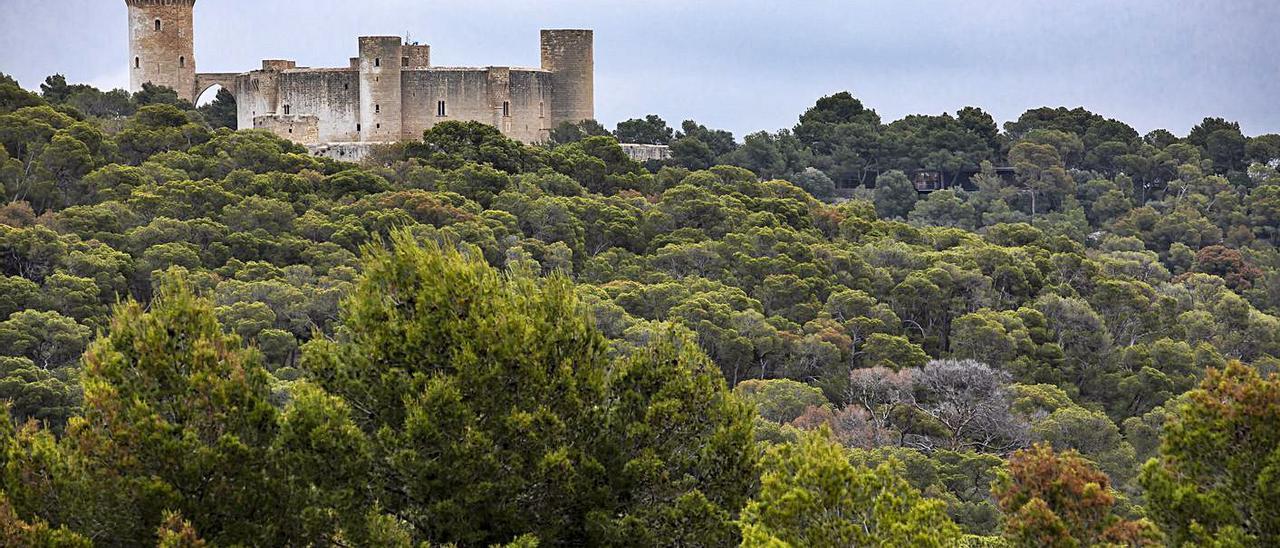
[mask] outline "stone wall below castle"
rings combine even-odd
[[[671,158],[671,151],[668,145],[639,144],[631,143],[622,143],[620,146],[625,154],[633,160],[640,162],[655,161],[664,161]]]
[[[319,119],[316,115],[269,115],[255,117],[253,128],[270,131],[280,137],[305,145],[312,145],[320,143],[318,127]]]

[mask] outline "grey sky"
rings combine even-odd
[[[434,65],[537,65],[539,28],[594,28],[596,32],[596,116],[609,127],[627,117],[657,112],[675,126],[686,117],[742,134],[793,126],[798,115],[821,95],[848,89],[888,121],[913,113],[940,113],[975,104],[1004,122],[1035,106],[1080,106],[1127,122],[1144,132],[1161,126],[1181,135],[1207,114],[1240,121],[1246,134],[1280,133],[1280,40],[1275,39],[1280,3],[1273,0],[988,0],[984,1],[686,0],[615,1],[611,0],[198,0],[196,11],[196,53],[200,72],[252,70],[264,58],[289,58],[308,66],[343,66],[355,52],[357,35],[398,34],[431,44]],[[102,87],[127,87],[126,7],[122,0],[0,0],[0,71],[14,75],[25,87],[36,88],[46,75],[57,72]]]

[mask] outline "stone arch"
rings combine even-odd
[[[239,103],[241,99],[237,83],[239,74],[229,73],[205,73],[196,75],[193,92],[192,102],[198,105],[201,99],[214,88],[220,88],[225,90],[233,96],[237,104],[236,118],[235,122],[225,121],[221,124],[228,124],[233,129],[240,129],[243,124],[239,118]]]
[[[229,92],[239,100],[241,98],[237,95],[236,80],[239,74],[235,73],[202,73],[196,75],[196,79],[194,92],[194,98],[197,100],[206,92],[215,86],[220,86]]]
[[[203,106],[212,101],[216,96],[215,89],[219,94],[221,90],[225,90],[235,96],[235,90],[218,83],[214,83],[200,90],[195,94],[193,103],[197,106]]]

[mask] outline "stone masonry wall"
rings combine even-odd
[[[542,68],[552,73],[554,93],[552,97],[550,117],[552,128],[563,122],[577,122],[594,117],[594,71],[593,30],[542,30],[541,35],[541,50]]]
[[[375,142],[397,141],[402,136],[402,90],[401,86],[402,56],[401,39],[396,36],[359,37],[359,55],[360,59],[359,80],[360,141]]]
[[[269,131],[283,138],[305,145],[314,145],[319,144],[318,119],[315,115],[270,115],[266,116],[260,116],[254,119],[254,129],[260,129]]]
[[[283,72],[279,75],[279,101],[278,114],[311,115],[318,117],[318,142],[344,142],[360,140],[358,127],[361,123],[359,94],[357,90],[359,85],[359,76],[357,72],[343,69],[296,69]]]
[[[128,7],[129,65],[131,89],[136,92],[147,82],[169,87],[177,91],[180,98],[194,101],[196,64],[194,49],[194,37],[193,14],[195,0],[125,0]]]
[[[289,60],[264,60],[261,69],[243,73],[196,73],[193,45],[193,13],[195,0],[128,0],[132,80],[136,91],[144,81],[169,86],[191,101],[206,88],[219,83],[237,98],[237,127],[264,129],[305,145],[317,146],[327,143],[383,143],[421,138],[423,131],[447,120],[476,121],[496,127],[504,134],[527,143],[545,141],[553,127],[564,121],[576,122],[594,117],[593,84],[593,32],[588,30],[543,30],[541,36],[542,68],[482,67],[431,67],[430,45],[405,44],[396,36],[359,37],[359,55],[343,68],[305,68]]]

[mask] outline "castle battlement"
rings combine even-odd
[[[239,73],[196,73],[192,19],[195,0],[125,0],[129,8],[131,82],[135,92],[146,82],[172,87],[181,97],[194,101],[206,90],[218,84],[237,98],[238,127],[263,129],[315,149],[331,143],[380,143],[421,138],[423,131],[446,120],[476,121],[492,125],[510,137],[530,143],[547,140],[550,130],[563,122],[577,122],[594,117],[593,82],[593,31],[578,29],[540,31],[542,67],[438,67],[431,65],[431,45],[405,42],[398,36],[358,36],[357,53],[344,67],[300,68],[294,60],[263,59],[261,68]]]

